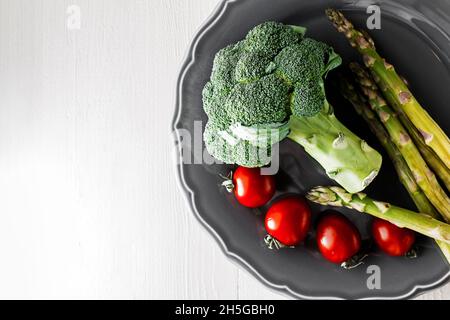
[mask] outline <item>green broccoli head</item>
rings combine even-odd
[[[289,26],[276,22],[265,22],[253,28],[247,35],[245,39],[245,50],[252,52],[264,52],[268,57],[272,57],[285,47],[291,44],[298,43],[301,39],[303,35],[304,29]]]
[[[310,117],[321,111],[325,104],[325,94],[322,87],[331,55],[332,49],[323,43],[310,39],[303,39],[304,28],[284,25],[276,22],[267,22],[253,28],[243,40],[226,47],[218,52],[215,58],[211,78],[203,89],[203,105],[209,121],[205,130],[204,140],[211,155],[224,162],[252,167],[265,165],[269,162],[267,157],[270,153],[273,144],[278,142],[288,134],[288,120],[291,115]],[[265,157],[259,157],[254,154],[265,154]]]
[[[215,58],[211,78],[203,90],[203,104],[208,120],[204,133],[204,139],[208,152],[217,159],[229,164],[236,164],[248,167],[262,167],[270,162],[274,144],[279,142],[286,137],[303,146],[305,151],[320,163],[329,177],[335,180],[348,191],[354,193],[362,190],[376,177],[381,165],[381,156],[344,126],[336,117],[326,98],[324,87],[324,80],[328,72],[342,63],[340,58],[328,45],[312,39],[302,39],[305,30],[300,27],[293,27],[274,22],[266,22],[252,29],[244,40],[220,50]]]

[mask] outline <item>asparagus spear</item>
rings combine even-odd
[[[423,157],[429,166],[441,180],[446,187],[449,192],[450,190],[450,169],[446,166],[431,148],[425,144],[419,131],[415,128],[413,124],[409,119],[404,113],[403,111],[396,108],[394,108],[397,113],[398,117],[410,135],[413,141],[419,150]]]
[[[382,90],[387,100],[392,104],[404,111],[404,112],[419,131],[425,144],[430,146],[447,167],[450,168],[450,140],[443,131],[431,117],[422,107],[412,94],[402,79],[396,72],[393,66],[385,61],[377,52],[373,41],[366,33],[356,30],[352,23],[346,19],[342,13],[333,9],[327,9],[326,13],[330,21],[332,22],[339,32],[344,33],[350,44],[362,54],[365,65],[370,69],[374,76],[375,80]]]
[[[400,152],[393,142],[390,140],[389,135],[368,104],[365,98],[357,92],[357,90],[349,80],[343,77],[340,82],[341,86],[341,92],[346,99],[352,104],[355,110],[365,121],[374,135],[375,135],[382,145],[393,163],[400,180],[418,209],[422,213],[426,213],[437,219],[441,218],[439,214],[426,197],[415,181],[412,173]],[[449,264],[450,262],[450,245],[440,240],[435,240]]]
[[[450,221],[450,200],[439,184],[434,173],[428,167],[417,148],[413,143],[411,138],[395,114],[382,97],[380,92],[368,73],[360,66],[356,63],[351,63],[350,68],[356,74],[356,79],[367,98],[371,107],[376,113],[380,119],[389,134],[391,139],[401,153],[412,173],[417,183],[426,196],[441,214],[446,221]]]
[[[365,121],[371,131],[378,139],[390,158],[393,164],[401,182],[410,195],[420,212],[427,213],[435,218],[439,218],[439,214],[431,204],[417,184],[412,173],[403,157],[398,149],[391,140],[388,133],[373,111],[371,109],[364,97],[361,96],[353,85],[349,80],[342,78],[341,81],[341,92],[346,99],[352,104],[355,110]]]
[[[394,110],[402,123],[410,135],[415,144],[421,153],[424,159],[434,172],[439,177],[446,187],[449,192],[450,190],[450,170],[429,146],[425,144],[422,136],[418,130],[407,116],[400,106],[396,104],[391,104],[391,106]],[[402,77],[401,77],[404,83],[409,86],[408,82]]]
[[[336,206],[340,207],[344,206],[348,208],[354,209],[360,212],[364,212],[374,216],[388,221],[402,228],[407,228],[437,240],[450,244],[450,225],[433,218],[427,214],[422,214],[392,205],[388,203],[374,200],[362,192],[353,194],[349,193],[342,188],[335,186],[329,187],[316,187],[307,193],[307,199],[313,202],[323,205]]]

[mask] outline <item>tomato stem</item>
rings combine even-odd
[[[282,248],[294,248],[294,246],[287,246],[283,244],[279,241],[270,235],[268,233],[264,238],[264,242],[268,249],[273,250],[278,250]]]
[[[344,261],[341,265],[342,268],[348,270],[355,268],[364,263],[363,260],[369,255],[366,253],[362,254],[357,254],[352,257],[346,261]]]
[[[406,257],[410,259],[414,259],[418,257],[418,251],[416,247],[412,247],[405,255],[405,257]]]
[[[224,176],[220,174],[218,175],[224,180],[221,185],[224,186],[227,191],[227,192],[232,193],[235,187],[233,183],[233,171],[229,171],[231,172],[226,176]]]
[[[364,259],[369,256],[372,246],[372,242],[368,240],[364,240],[363,243],[362,247],[359,251],[359,252],[347,260],[340,264],[343,269],[349,270],[353,269],[359,266],[364,263]]]

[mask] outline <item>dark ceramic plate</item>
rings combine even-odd
[[[375,252],[360,267],[347,271],[324,260],[316,251],[312,233],[308,238],[305,245],[295,249],[272,251],[265,247],[262,240],[264,235],[263,214],[266,208],[250,210],[238,205],[232,195],[227,194],[220,185],[219,173],[225,174],[230,168],[224,165],[190,164],[185,160],[192,156],[192,161],[200,162],[201,152],[197,156],[189,148],[178,143],[180,158],[183,153],[185,161],[178,164],[178,172],[181,186],[195,215],[218,242],[226,254],[270,287],[298,298],[378,298],[391,299],[408,298],[444,284],[449,278],[449,267],[432,241],[421,237],[418,242],[420,255],[418,259],[394,258]],[[357,54],[327,20],[323,10],[328,7],[340,8],[357,26],[365,27],[367,17],[366,8],[373,1],[289,0],[230,0],[221,2],[216,10],[195,36],[181,70],[178,82],[176,112],[173,124],[177,142],[186,131],[192,134],[192,140],[201,139],[201,129],[194,130],[194,121],[206,121],[206,117],[202,110],[201,91],[210,74],[213,58],[219,49],[242,38],[255,25],[267,20],[274,20],[308,27],[308,36],[330,43],[346,62],[360,59]],[[450,128],[450,122],[447,112],[450,99],[450,1],[397,0],[393,1],[377,1],[381,8],[381,30],[370,31],[381,53],[392,62],[400,73],[408,79],[414,93],[447,133]],[[400,184],[386,155],[359,118],[353,114],[352,109],[331,87],[328,91],[329,98],[335,107],[338,117],[349,127],[381,152],[385,159],[381,173],[366,191],[375,198],[382,199],[414,210],[413,205]],[[280,148],[281,156],[281,170],[278,177],[279,194],[289,192],[302,194],[313,186],[331,184],[322,169],[297,145],[289,141],[283,141]],[[367,229],[371,218],[342,208],[343,213],[356,223],[365,238],[368,234]],[[368,266],[379,266],[381,285],[379,289],[367,285],[371,271]],[[313,205],[315,216],[323,209]]]

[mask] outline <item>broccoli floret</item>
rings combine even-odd
[[[235,79],[237,82],[246,83],[254,81],[269,73],[271,73],[274,69],[274,64],[272,61],[272,59],[263,52],[251,52],[243,51],[240,58],[237,63],[235,73]]]
[[[300,27],[287,26],[277,22],[268,22],[257,26],[249,32],[244,40],[220,50],[215,58],[211,78],[203,90],[203,104],[208,120],[204,134],[204,139],[208,152],[216,158],[226,163],[252,167],[260,167],[269,163],[273,145],[287,137],[303,146],[307,152],[322,165],[330,177],[334,179],[350,192],[358,192],[365,188],[376,175],[381,165],[381,156],[367,145],[339,122],[334,115],[333,110],[326,98],[324,87],[324,80],[328,72],[340,64],[341,60],[332,48],[321,42],[311,39],[302,39],[305,30]]]
[[[320,75],[323,78],[325,78],[328,72],[333,69],[341,65],[342,61],[341,57],[334,52],[333,48],[322,42],[309,38],[305,38],[301,43],[305,51],[309,52],[309,59],[311,59],[311,63],[315,62],[319,65],[322,66]]]
[[[297,116],[305,116],[310,117],[318,114],[327,105],[323,82],[327,72],[340,64],[341,60],[339,56],[335,54],[332,48],[321,42],[306,37],[301,43],[292,45],[285,48],[276,56],[274,60],[277,67],[276,74],[294,87],[291,100],[292,106],[292,113]]]
[[[304,78],[311,79],[318,79],[324,71],[325,63],[326,63],[325,58],[330,48],[321,42],[306,38],[300,44],[294,44],[284,48],[275,58],[274,60],[277,67],[277,74],[289,83],[294,84],[299,81],[303,81]]]
[[[203,108],[208,117],[211,117],[218,106],[218,100],[216,95],[214,86],[211,81],[208,81],[205,85],[202,92],[203,104]],[[224,97],[226,98],[226,94]]]
[[[206,126],[203,137],[207,149],[210,155],[217,159],[229,164],[239,163],[240,165],[248,167],[260,167],[269,164],[271,160],[271,149],[266,147],[259,147],[254,145],[247,141],[234,138],[231,132],[224,131],[212,121],[209,121]]]
[[[220,160],[226,163],[233,163],[234,161],[232,153],[230,153],[228,149],[231,147],[231,144],[228,144],[222,137],[218,135],[218,132],[224,130],[220,125],[218,127],[213,121],[209,120],[207,124],[204,131],[203,138],[207,149],[210,155],[211,155],[215,158]]]
[[[271,74],[251,83],[245,84],[237,84],[231,92],[226,102],[225,107],[228,115],[233,123],[240,123],[245,126],[251,126],[257,124],[261,124],[279,122],[285,121],[288,116],[287,110],[289,105],[289,92],[290,88],[280,79],[273,74]]]
[[[216,55],[214,60],[212,72],[211,76],[211,80],[217,88],[217,89],[225,92],[231,90],[235,83],[235,72],[237,63],[241,55],[241,51],[243,46],[243,42],[238,42],[238,43],[230,45],[220,50]]]
[[[245,42],[245,50],[253,52],[264,52],[267,56],[272,57],[285,47],[291,44],[297,43],[301,40],[303,35],[300,30],[277,22],[266,22],[257,26],[250,31],[246,37]]]
[[[331,47],[324,43],[313,39],[311,38],[306,38],[301,42],[301,46],[305,49],[303,49],[304,51],[309,53],[310,59],[314,59],[319,60],[322,62],[322,68],[325,63],[326,63],[328,59],[328,55],[329,55],[332,49]]]
[[[230,117],[228,115],[226,110],[223,106],[225,105],[228,95],[227,93],[222,90],[218,90],[216,86],[210,81],[205,86],[202,93],[203,97],[203,107],[205,112],[210,120],[215,122],[219,126],[224,129],[230,125],[231,123]]]
[[[295,85],[294,90],[292,96],[291,104],[292,112],[295,116],[300,116],[309,117],[317,115],[323,108],[326,100],[325,93],[322,86],[320,81],[316,80],[306,80],[308,81],[299,82]]]

